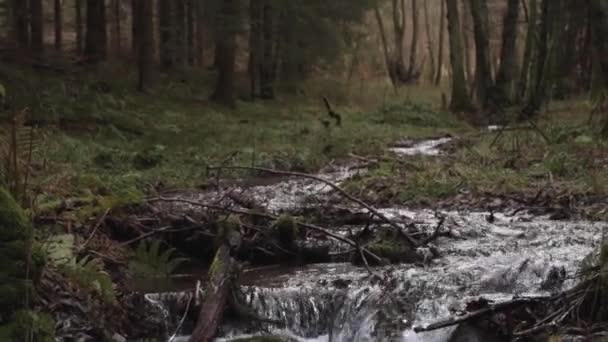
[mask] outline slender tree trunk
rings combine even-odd
[[[516,49],[517,33],[517,21],[519,14],[519,4],[520,0],[509,0],[507,10],[503,22],[502,46],[500,59],[501,63],[499,69],[496,79],[496,97],[500,105],[508,105],[512,103],[513,95],[513,83],[516,70],[516,59],[517,53]]]
[[[445,0],[440,0],[441,3],[440,8],[440,24],[438,42],[438,50],[437,67],[437,71],[435,75],[434,83],[437,87],[440,85],[442,76],[443,69],[444,55],[444,51],[445,27],[446,18],[445,7]]]
[[[470,6],[474,25],[476,61],[476,92],[478,101],[482,108],[489,108],[491,94],[493,86],[492,71],[490,59],[489,38],[489,28],[488,15],[487,0],[470,0]]]
[[[428,1],[423,1],[424,18],[425,22],[425,27],[427,39],[427,46],[429,58],[430,65],[430,69],[429,78],[431,83],[433,82],[435,69],[435,57],[433,47],[432,34],[430,26],[429,12],[428,7]]]
[[[265,0],[250,0],[250,20],[249,53],[249,63],[248,68],[250,80],[250,94],[252,99],[259,97],[261,93],[260,86],[260,73],[263,67],[261,67],[264,42],[263,29],[263,21]]]
[[[465,112],[470,111],[474,108],[468,95],[463,60],[463,49],[462,49],[459,13],[458,6],[458,0],[445,0],[447,9],[448,27],[450,46],[450,58],[452,69],[452,92],[450,109],[455,112]]]
[[[412,0],[412,34],[409,63],[408,78],[414,80],[418,77],[416,69],[417,59],[417,51],[419,36],[419,26],[417,0]]]
[[[63,2],[62,0],[54,0],[54,34],[55,32],[54,43],[55,48],[58,52],[62,50],[63,34],[63,10],[62,6]]]
[[[462,12],[460,13],[462,38],[464,46],[464,58],[466,77],[468,81],[468,85],[470,88],[470,93],[473,94],[475,85],[476,84],[475,69],[473,61],[474,61],[473,53],[474,55],[474,48],[471,47],[470,30],[471,26],[471,16],[470,5],[469,0],[464,0],[461,2],[462,6]]]
[[[408,82],[408,69],[405,65],[405,55],[404,51],[405,47],[405,32],[407,13],[405,10],[405,0],[392,0],[393,23],[394,39],[394,53],[392,63],[393,74],[398,85],[400,84]]]
[[[83,31],[82,8],[82,0],[75,0],[75,19],[76,41],[76,50],[77,54],[81,54],[83,51]]]
[[[43,4],[42,0],[30,0],[30,18],[31,40],[31,49],[34,56],[38,58],[41,58],[44,52],[44,25]]]
[[[211,97],[213,101],[232,107],[236,105],[235,75],[237,42],[236,41],[239,22],[239,5],[237,0],[222,0],[217,18],[218,20],[216,30],[216,50],[218,74],[215,90]]]
[[[187,37],[186,41],[187,47],[188,64],[194,67],[195,63],[195,55],[196,51],[195,42],[196,41],[195,36],[195,8],[194,1],[198,0],[186,0],[186,15]]]
[[[200,67],[204,67],[205,63],[205,38],[205,4],[203,0],[195,0],[197,14],[196,17],[196,43],[197,49],[196,53],[197,59],[197,65]]]
[[[173,12],[172,7],[173,0],[159,0],[158,4],[159,8],[159,29],[160,49],[159,53],[160,57],[160,63],[161,67],[164,71],[171,69],[174,63],[174,53],[175,49],[174,38]]]
[[[183,67],[187,65],[187,41],[186,6],[186,0],[171,0],[175,2],[175,21],[174,25],[175,29],[175,43],[176,41],[175,62],[177,66]]]
[[[526,103],[522,111],[522,118],[530,118],[536,115],[541,107],[546,95],[547,73],[550,50],[549,44],[551,44],[550,40],[551,16],[551,6],[550,2],[556,0],[542,0],[541,5],[540,28],[535,57],[530,72],[530,90],[527,96]]]
[[[275,78],[275,63],[276,55],[275,48],[276,36],[275,32],[276,24],[274,7],[271,1],[265,0],[263,6],[263,57],[261,65],[260,77],[261,95],[262,99],[274,99],[275,97],[274,86]]]
[[[382,46],[384,56],[385,64],[389,78],[393,87],[397,87],[393,66],[390,56],[390,53],[388,45],[388,41],[386,31],[384,25],[383,19],[378,6],[375,6],[374,11],[375,16],[379,29]]]
[[[139,72],[138,85],[138,90],[143,92],[146,91],[152,82],[154,70],[154,40],[153,9],[153,2],[149,1],[140,1],[138,8],[138,18],[140,37],[140,45],[138,49],[138,68]]]
[[[13,38],[15,41],[15,46],[22,52],[28,49],[30,43],[30,39],[28,17],[29,10],[28,5],[28,1],[24,0],[12,0],[11,5],[11,11]]]
[[[87,28],[84,54],[88,62],[93,64],[98,63],[106,59],[107,53],[107,40],[106,25],[105,0],[87,0]]]
[[[594,44],[596,50],[599,58],[598,62],[599,70],[603,76],[602,78],[604,82],[604,89],[608,89],[608,1],[604,0],[590,0],[591,16],[591,22],[593,30]]]
[[[138,7],[140,0],[131,0],[131,50],[133,56],[138,56],[138,49],[140,44],[139,39],[140,41],[140,31],[139,33],[140,24],[138,23],[139,17],[138,13],[139,13]]]
[[[537,19],[538,8],[536,0],[529,0],[528,11],[528,22],[522,67],[518,86],[519,90],[518,94],[520,99],[524,99],[528,89],[529,79],[531,64],[536,45]]]
[[[112,53],[119,56],[121,51],[121,15],[120,0],[111,0],[110,5],[111,12],[112,14],[111,18],[110,33],[110,38],[112,49]]]

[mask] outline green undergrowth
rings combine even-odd
[[[361,109],[367,107],[334,94],[334,108],[342,117],[342,126],[336,127],[320,101],[322,93],[330,88],[335,94],[337,85],[326,81],[317,81],[302,85],[302,95],[282,95],[275,101],[239,101],[236,110],[213,105],[207,100],[213,80],[212,73],[192,70],[161,77],[156,88],[146,95],[132,91],[134,85],[133,72],[119,65],[105,65],[96,71],[70,70],[59,74],[2,68],[0,72],[6,79],[8,109],[2,114],[5,118],[19,110],[28,108],[30,117],[41,127],[40,133],[44,140],[40,160],[34,162],[42,169],[33,175],[33,182],[44,194],[36,203],[43,208],[51,207],[56,198],[75,197],[91,201],[83,216],[104,212],[105,208],[136,202],[147,192],[163,187],[191,187],[203,184],[212,174],[207,167],[221,165],[246,165],[313,172],[334,159],[345,158],[351,153],[362,155],[376,155],[385,150],[387,145],[403,137],[423,137],[432,136],[468,129],[449,115],[423,103],[435,101],[429,94],[426,101],[411,102],[416,91],[404,90],[406,96],[387,95],[386,87],[364,92],[377,94],[377,110]],[[247,90],[243,88],[239,91],[244,99]]]
[[[580,123],[570,117],[564,117],[558,112],[550,113],[540,121],[540,130],[520,130],[506,131],[498,138],[496,132],[488,132],[464,137],[456,141],[446,156],[439,158],[422,156],[402,158],[394,156],[381,163],[370,172],[348,182],[346,186],[348,190],[376,203],[402,204],[431,204],[441,199],[451,198],[461,193],[475,195],[535,194],[541,190],[556,194],[608,196],[608,143],[593,126]]]

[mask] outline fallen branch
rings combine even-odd
[[[151,198],[146,201],[151,202],[175,202],[188,204],[214,210],[229,212],[234,214],[252,216],[266,219],[274,221],[279,220],[278,216],[266,213],[255,211],[250,211],[224,207],[217,205],[210,204],[179,198],[171,198],[158,197],[154,198]],[[312,224],[301,222],[296,220],[295,224],[303,228],[315,231],[329,237],[347,244],[357,249],[359,248],[358,244],[354,241],[348,238],[335,234],[324,228]],[[381,258],[367,249],[362,249],[366,254],[381,262]]]
[[[212,341],[221,322],[228,302],[240,271],[239,263],[231,256],[231,245],[240,245],[241,235],[235,231],[227,231],[223,237],[224,241],[216,253],[209,271],[208,278],[209,279],[201,306],[197,322],[192,336],[191,341],[196,342],[207,342]],[[237,236],[236,241],[230,235]]]
[[[486,315],[495,313],[521,305],[539,302],[547,298],[517,298],[510,301],[495,304],[491,304],[484,308],[459,316],[453,317],[424,326],[417,326],[413,328],[416,333],[436,330],[452,326],[481,317]]]
[[[79,248],[79,250],[84,250],[88,244],[92,239],[96,233],[98,229],[105,220],[107,216],[111,210],[112,209],[108,208],[97,222],[94,227],[92,232],[87,239]]]
[[[413,247],[417,247],[421,245],[412,237],[408,234],[402,231],[402,228],[396,223],[377,210],[376,208],[351,195],[334,183],[317,176],[305,173],[285,171],[257,167],[237,166],[221,166],[217,167],[209,167],[210,170],[232,169],[241,170],[253,170],[277,175],[281,175],[305,178],[311,179],[326,184],[347,199],[359,205],[375,215],[394,228],[403,233],[409,244]]]

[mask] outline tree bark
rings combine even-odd
[[[110,5],[111,12],[112,14],[111,18],[110,33],[110,38],[112,49],[112,53],[119,57],[121,50],[121,25],[120,20],[121,22],[120,14],[121,16],[120,0],[111,0]]]
[[[216,37],[216,51],[218,74],[215,90],[211,97],[213,101],[232,107],[236,105],[235,82],[236,53],[237,45],[236,41],[239,22],[239,5],[238,0],[222,0],[217,18]]]
[[[44,52],[44,24],[43,5],[42,0],[30,0],[30,19],[31,41],[31,48],[33,55],[37,58],[41,58]]]
[[[196,1],[195,0],[197,13],[196,18],[196,42],[197,50],[196,54],[197,58],[197,65],[200,67],[204,67],[205,63],[205,38],[205,8],[204,1],[200,0]]]
[[[408,76],[409,68],[406,68],[405,63],[405,55],[404,51],[405,47],[405,31],[407,14],[405,10],[405,0],[392,0],[393,25],[394,37],[394,55],[392,61],[393,74],[398,85],[408,81]]]
[[[187,42],[186,5],[186,0],[171,0],[175,2],[175,20],[174,24],[175,40],[176,45],[175,48],[175,64],[180,67],[183,67],[187,65]]]
[[[75,19],[76,41],[76,50],[77,54],[81,54],[83,51],[83,34],[82,11],[82,0],[75,0]]]
[[[608,1],[604,0],[590,0],[591,12],[591,22],[593,30],[594,45],[598,53],[597,55],[599,58],[598,64],[603,75],[604,88],[608,90]]]
[[[519,14],[519,4],[520,0],[509,0],[507,10],[503,22],[502,46],[500,59],[501,63],[496,79],[496,98],[500,105],[508,105],[512,103],[513,95],[512,89],[516,67],[516,59],[517,53],[516,49],[517,33],[517,21]]]
[[[154,69],[154,45],[153,22],[153,3],[150,1],[141,1],[138,5],[138,20],[140,36],[140,45],[138,48],[138,65],[139,69],[138,86],[138,90],[142,92],[146,91],[152,82]]]
[[[416,65],[417,61],[417,52],[419,37],[419,26],[417,0],[412,0],[412,37],[411,41],[410,54],[408,74],[408,78],[415,80],[417,77]]]
[[[263,6],[263,55],[260,73],[260,83],[261,99],[274,99],[275,97],[274,86],[275,78],[275,67],[276,51],[275,47],[277,39],[275,38],[276,18],[274,8],[271,1],[265,0]]]
[[[159,0],[158,4],[159,8],[159,27],[160,49],[159,53],[160,57],[160,63],[161,67],[164,71],[171,69],[174,63],[174,53],[175,49],[173,41],[174,39],[174,32],[172,4],[174,0]]]
[[[222,227],[224,232],[223,241],[216,253],[210,268],[208,275],[208,282],[205,288],[205,295],[202,301],[197,322],[191,340],[193,342],[208,342],[212,341],[220,324],[222,319],[231,294],[236,284],[240,271],[240,267],[238,263],[231,255],[231,250],[237,249],[240,244],[241,240],[240,234],[236,231],[236,227]],[[224,223],[227,225],[232,225],[232,223]]]
[[[445,25],[446,20],[445,5],[445,0],[440,0],[441,3],[440,8],[440,23],[438,43],[437,73],[435,74],[434,83],[437,87],[440,85],[442,77],[444,57],[444,53]]]
[[[425,27],[427,39],[427,46],[429,58],[430,66],[430,70],[429,77],[431,84],[434,80],[435,64],[435,57],[433,47],[432,34],[430,26],[430,20],[429,16],[428,3],[427,1],[423,1],[424,18],[425,22]]]
[[[396,82],[393,66],[390,55],[387,36],[382,17],[378,6],[375,6],[374,11],[375,16],[379,29],[382,46],[384,56],[385,64],[389,78],[393,87],[397,88],[397,80]]]
[[[87,29],[86,33],[85,50],[84,52],[87,62],[95,64],[105,60],[107,55],[107,44],[106,21],[105,0],[87,0],[87,21],[86,25]]]
[[[529,0],[528,11],[528,22],[522,67],[518,85],[519,91],[518,95],[520,99],[524,99],[528,91],[531,64],[536,45],[537,19],[538,8],[536,0]]]
[[[452,68],[452,91],[450,109],[455,112],[465,112],[470,111],[474,108],[468,95],[463,60],[463,49],[462,49],[459,13],[458,6],[458,0],[445,0],[447,9],[448,27],[450,46],[450,60]]]
[[[141,0],[131,0],[131,50],[133,56],[138,56],[137,51],[140,44],[139,29],[140,25],[138,22],[139,17],[138,12],[139,14],[138,5]]]
[[[249,54],[249,63],[248,67],[250,82],[250,95],[253,100],[261,95],[260,82],[261,62],[263,53],[264,39],[263,32],[264,0],[250,0],[250,11]]]
[[[30,39],[28,19],[28,2],[23,0],[12,0],[11,5],[11,11],[13,38],[15,42],[16,47],[22,52],[28,49],[30,43]]]
[[[55,32],[54,41],[54,46],[57,51],[62,51],[63,33],[63,7],[62,9],[63,1],[61,0],[54,0],[54,34]]]
[[[187,53],[187,57],[188,65],[193,66],[195,65],[195,55],[196,51],[195,42],[195,14],[196,14],[195,10],[194,1],[198,0],[186,0],[186,25],[187,29],[186,34],[187,38],[186,41]]]
[[[492,71],[490,58],[489,41],[489,28],[488,15],[487,0],[470,0],[470,6],[474,27],[476,63],[476,89],[477,101],[482,108],[487,109],[490,104],[490,99],[493,86]]]

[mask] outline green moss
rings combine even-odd
[[[32,289],[31,283],[38,280],[44,260],[39,248],[35,245],[30,248],[32,241],[32,227],[24,212],[5,189],[0,188],[0,260],[2,260],[0,267],[0,299],[0,318],[4,317],[18,309],[22,304],[26,293]],[[32,256],[28,266],[28,255]]]
[[[49,314],[27,310],[21,310],[15,313],[13,321],[9,325],[8,334],[12,339],[14,341],[22,341],[29,336],[31,341],[36,342],[55,342],[55,321]]]

